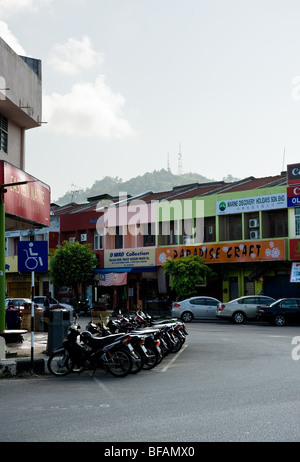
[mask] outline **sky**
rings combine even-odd
[[[0,35],[16,53],[42,60],[43,126],[26,131],[26,171],[50,186],[52,202],[62,197],[67,191],[90,188],[96,181],[108,176],[125,180],[156,170],[169,169],[175,174],[192,172],[200,174],[211,180],[221,180],[229,174],[237,178],[273,176],[281,173],[287,165],[300,162],[300,0],[0,0]]]

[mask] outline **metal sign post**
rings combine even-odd
[[[18,272],[31,272],[31,372],[33,375],[34,347],[34,302],[35,276],[35,271],[43,272],[48,271],[48,241],[19,241],[18,246]]]

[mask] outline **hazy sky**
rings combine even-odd
[[[52,200],[58,199],[68,190],[91,187],[95,181],[107,176],[118,177],[126,180],[144,173],[169,167],[173,173],[178,174],[178,153],[181,145],[182,172],[195,172],[217,181],[230,174],[237,177],[278,175],[288,164],[300,162],[300,0],[0,0],[0,35],[16,52],[42,60],[43,84],[43,126],[26,132],[26,171],[48,184],[52,191]]]

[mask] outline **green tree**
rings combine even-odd
[[[69,242],[65,241],[62,245],[59,245],[50,261],[50,274],[53,284],[58,287],[65,286],[71,287],[77,302],[79,298],[78,289],[78,284],[92,284],[94,277],[93,271],[96,266],[96,259],[90,244],[81,244],[78,242]]]
[[[204,285],[209,277],[212,277],[216,274],[204,263],[202,258],[198,256],[187,256],[176,260],[169,259],[163,266],[165,274],[170,275],[170,283],[171,289],[175,291],[176,295],[176,300],[182,300],[188,298],[197,294],[197,290],[196,285]]]

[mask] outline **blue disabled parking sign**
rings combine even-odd
[[[31,272],[35,271],[39,272],[48,271],[48,241],[18,241],[18,272]]]

